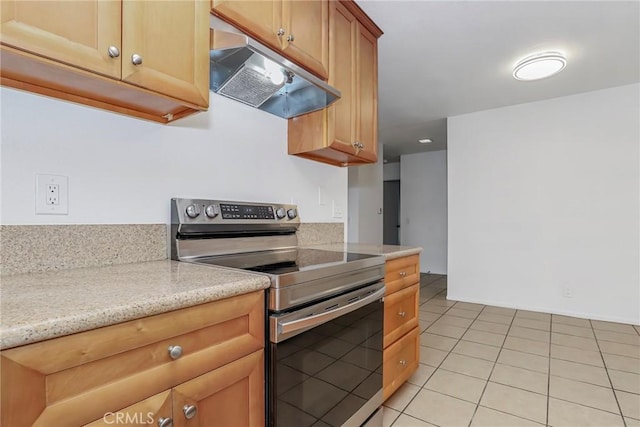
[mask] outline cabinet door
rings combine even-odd
[[[357,50],[357,92],[358,112],[357,121],[358,125],[357,132],[357,141],[364,146],[357,156],[370,161],[375,162],[377,159],[377,117],[377,38],[359,24]]]
[[[140,402],[120,410],[106,413],[99,419],[91,423],[86,425],[86,427],[103,427],[115,425],[133,427],[143,425],[158,425],[158,420],[162,418],[172,418],[172,406],[171,393],[169,390],[153,396]]]
[[[324,79],[328,78],[328,54],[329,50],[328,21],[328,0],[311,0],[307,1],[291,0],[283,0],[283,27],[284,31],[283,40],[283,49],[285,53],[313,73]]]
[[[281,27],[282,19],[282,4],[280,0],[251,0],[247,1],[229,0],[212,0],[212,9],[213,13],[229,21],[242,28],[246,33],[250,34],[262,42],[278,50],[282,48],[282,38],[277,35],[278,31]]]
[[[173,415],[175,427],[216,427],[233,426],[237,427],[250,426],[263,427],[265,422],[264,391],[264,363],[263,350],[260,350],[178,386],[173,389]],[[191,414],[191,418],[187,418],[187,414]]]
[[[209,85],[209,2],[197,0],[179,1],[134,1],[124,0],[123,5],[123,45],[122,79],[127,82],[139,86],[204,107],[208,107]],[[138,65],[134,64],[134,55],[138,55],[141,61]]]
[[[121,4],[119,0],[110,1],[90,0],[68,1],[17,1],[1,0],[1,19],[0,40],[2,44],[6,45],[67,64],[111,77],[120,78],[121,56],[113,58],[108,55],[110,46],[121,51]]]
[[[341,91],[341,98],[328,108],[329,132],[329,139],[331,147],[349,153],[354,152],[353,143],[356,137],[356,47],[358,22],[355,17],[341,4],[337,2],[331,2],[331,29],[332,35],[330,47],[332,54],[332,59],[330,65],[330,84],[334,86]]]

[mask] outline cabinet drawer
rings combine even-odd
[[[416,327],[399,340],[383,351],[383,396],[385,400],[393,394],[417,369],[419,361],[419,328]]]
[[[393,260],[387,261],[385,266],[386,274],[385,272],[386,295],[389,295],[399,290],[407,287],[419,282],[420,278],[419,254],[406,257],[398,258]]]
[[[12,401],[23,401],[29,406],[21,407],[10,404],[8,392],[2,394],[2,425],[79,425],[98,419],[106,412],[119,410],[262,348],[264,344],[264,293],[261,291],[196,306],[8,350],[2,352],[2,387],[12,390]],[[169,346],[182,346],[182,356],[174,360],[169,355]]]
[[[409,331],[418,326],[419,285],[415,284],[409,287],[385,297],[384,306],[384,347],[387,347]]]

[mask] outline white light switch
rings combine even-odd
[[[318,202],[319,206],[325,206],[326,204],[326,199],[325,195],[326,191],[324,187],[322,186],[318,186]]]
[[[41,214],[68,215],[68,177],[59,175],[52,175],[38,174],[36,177],[36,197],[35,214]]]

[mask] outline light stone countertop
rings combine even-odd
[[[423,249],[419,247],[392,245],[385,245],[358,243],[352,243],[347,242],[343,243],[334,243],[305,246],[311,249],[319,249],[331,251],[337,251],[377,255],[383,255],[387,261],[394,259],[421,253]]]
[[[268,288],[270,284],[268,277],[226,269],[165,260],[101,267],[84,268],[45,273],[0,276],[0,349],[4,349],[110,325]]]

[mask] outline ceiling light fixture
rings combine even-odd
[[[544,52],[529,56],[519,61],[514,68],[513,73],[513,77],[518,80],[528,81],[533,80],[537,80],[549,77],[558,73],[565,68],[567,61],[563,54],[556,52]]]
[[[419,139],[418,142],[422,144],[432,143],[433,141],[431,139],[427,138],[425,139]]]

